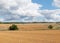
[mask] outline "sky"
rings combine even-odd
[[[3,22],[60,22],[60,0],[0,0],[0,21]]]

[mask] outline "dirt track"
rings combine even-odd
[[[60,30],[41,30],[39,31],[0,31],[0,43],[60,43]]]

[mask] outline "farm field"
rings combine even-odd
[[[41,30],[39,31],[0,31],[0,43],[60,43],[60,30]]]
[[[35,23],[37,24],[31,23],[33,24],[15,24],[18,26],[19,30],[23,31],[27,31],[38,30],[42,30],[40,29],[44,30],[42,29],[48,29],[48,25],[52,25],[55,26],[57,24],[53,23]],[[9,26],[13,25],[11,24],[0,24],[0,30],[8,30]]]
[[[9,26],[13,25],[11,24],[0,24],[0,43],[60,43],[60,30],[48,30],[48,25],[51,25],[55,27],[56,29],[56,26],[60,28],[60,24],[50,23],[39,23],[35,24],[16,24],[19,29],[18,31],[10,31],[8,30]],[[1,32],[1,30],[2,30],[2,31]]]

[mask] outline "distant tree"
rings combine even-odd
[[[51,25],[49,25],[48,28],[51,29],[54,27]]]
[[[13,24],[13,25],[9,27],[9,30],[18,30],[18,29],[17,25]]]

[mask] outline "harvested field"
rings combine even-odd
[[[60,30],[42,30],[40,31],[0,31],[0,43],[60,43]]]
[[[33,23],[31,24],[16,24],[20,30],[26,30],[24,31],[29,30],[27,31],[33,30],[37,30],[44,29],[48,29],[48,25],[50,25],[50,24],[54,26],[57,24],[53,23],[39,23],[35,24]],[[13,25],[11,24],[0,24],[0,30],[5,30],[3,29],[7,30],[9,26]]]
[[[49,23],[44,23],[46,24],[42,23],[44,24],[40,23],[37,23],[39,24],[15,24],[18,26],[19,30],[17,31],[1,31],[2,30],[8,30],[8,27],[12,25],[13,24],[0,24],[0,38],[0,43],[60,43],[60,30],[40,30],[43,29],[48,29],[48,25],[50,25]],[[50,24],[54,26],[60,26],[56,24],[54,24],[56,23],[52,24],[52,23]],[[59,28],[60,28],[60,27],[59,27]]]

